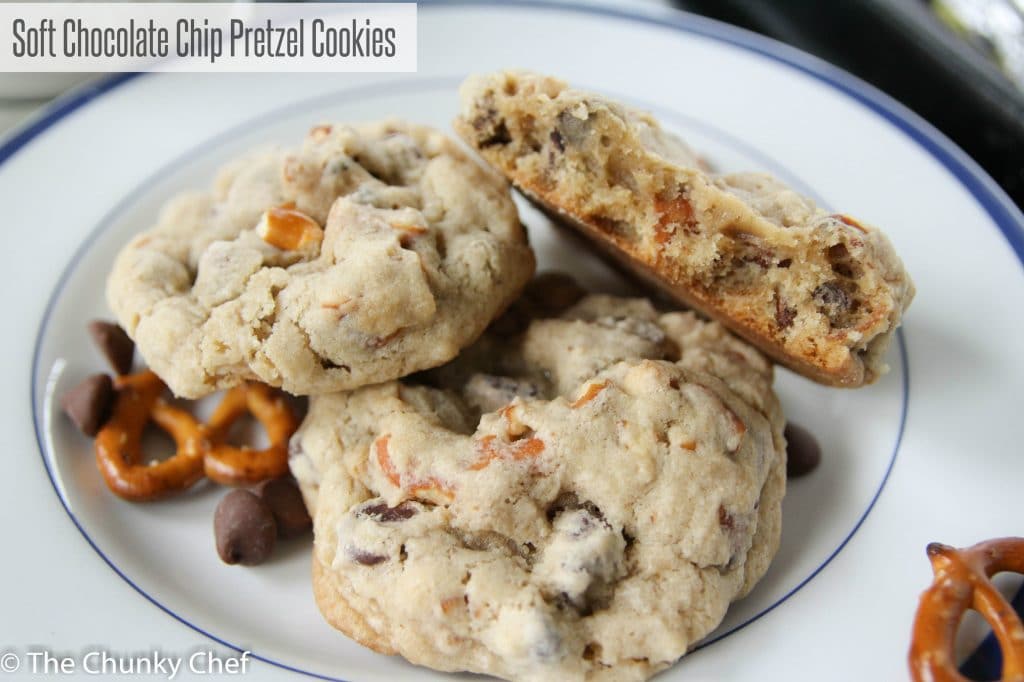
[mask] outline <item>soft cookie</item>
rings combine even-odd
[[[299,150],[257,152],[228,165],[220,172],[212,192],[183,194],[165,205],[155,228],[134,238],[119,254],[107,285],[108,301],[147,363],[179,396],[196,397],[253,379],[299,394],[316,394],[388,380],[450,360],[511,303],[532,273],[535,262],[504,181],[467,157],[451,140],[429,128],[393,121],[358,126],[330,125],[314,127]]]
[[[845,215],[829,213],[772,177],[757,173],[713,174],[680,139],[667,132],[650,116],[594,94],[573,90],[559,80],[529,73],[505,72],[469,79],[462,87],[462,105],[456,128],[464,140],[543,208],[582,232],[604,254],[684,303],[722,322],[779,362],[821,383],[852,387],[872,382],[887,370],[884,354],[914,293],[914,286],[887,238],[880,231]]]
[[[518,335],[493,330],[451,364],[407,380],[312,398],[308,416],[292,440],[291,467],[315,516],[314,591],[320,609],[330,623],[366,646],[444,671],[469,670],[517,680],[641,680],[670,665],[720,622],[730,602],[746,594],[765,571],[778,546],[785,471],[783,417],[771,388],[772,368],[758,352],[714,323],[702,322],[691,313],[658,313],[647,301],[593,295],[580,300],[559,316],[528,320]],[[540,291],[524,309],[541,310],[543,301],[572,301],[576,296]]]

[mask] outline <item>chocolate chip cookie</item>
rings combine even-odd
[[[746,594],[765,571],[778,546],[785,471],[783,417],[771,388],[772,368],[758,352],[713,322],[702,322],[691,312],[658,313],[647,300],[587,295],[559,315],[525,320],[520,333],[509,333],[501,321],[454,362],[405,380],[312,398],[308,416],[292,440],[291,467],[315,516],[314,594],[329,623],[368,647],[443,671],[469,670],[517,680],[641,680],[670,665],[720,622],[730,602]],[[542,308],[577,298],[541,290],[521,309],[547,315]]]
[[[853,387],[872,382],[887,370],[884,354],[914,294],[913,284],[887,238],[880,231],[849,216],[829,213],[768,175],[757,173],[712,174],[685,143],[663,129],[653,117],[594,94],[573,90],[560,80],[528,73],[503,72],[466,80],[461,91],[461,114],[455,125],[461,137],[532,199],[559,219],[577,228],[606,255],[687,305],[717,319],[783,365],[824,384]]]
[[[165,206],[155,228],[134,238],[119,254],[107,285],[108,302],[149,366],[179,395],[192,398],[255,379],[297,394],[324,393],[384,381],[444,363],[477,338],[489,322],[513,301],[533,272],[534,260],[505,181],[467,157],[454,142],[430,128],[392,121],[358,126],[328,125],[314,127],[300,149],[260,151],[228,165],[220,173],[211,192],[180,195]]]

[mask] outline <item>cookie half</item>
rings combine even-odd
[[[829,213],[768,175],[756,173],[713,174],[682,141],[661,128],[653,117],[591,93],[573,90],[560,80],[528,73],[505,72],[468,79],[461,88],[461,114],[455,125],[460,136],[531,198],[555,216],[577,228],[603,253],[680,301],[722,322],[779,362],[816,381],[829,385],[853,387],[872,382],[887,370],[883,355],[914,293],[914,286],[887,238],[880,231],[845,215]]]
[[[192,398],[254,379],[301,395],[356,388],[445,363],[470,343],[514,300],[534,271],[534,259],[504,180],[469,158],[447,137],[426,127],[393,121],[359,126],[329,125],[314,127],[298,150],[270,150],[249,155],[223,168],[211,192],[183,194],[165,205],[155,228],[134,238],[119,254],[106,286],[109,304],[147,362],[178,395]]]
[[[771,365],[754,349],[692,313],[659,314],[646,301],[590,295],[556,318],[535,319],[517,336],[489,334],[449,365],[409,380],[312,398],[308,417],[293,439],[291,465],[315,517],[314,594],[327,621],[365,646],[440,670],[481,672],[515,680],[641,680],[670,665],[720,622],[730,602],[746,594],[764,573],[778,546],[785,471],[783,419],[771,387]]]

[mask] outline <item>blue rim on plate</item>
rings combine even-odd
[[[938,160],[966,187],[996,223],[1024,265],[1024,218],[997,185],[965,154],[927,123],[885,95],[831,65],[775,41],[711,20],[669,10],[655,16],[602,7],[586,7],[560,2],[539,2],[535,0],[513,0],[501,3],[490,0],[480,3],[455,0],[425,3],[427,7],[453,5],[513,6],[547,10],[571,11],[653,25],[711,38],[752,52],[800,71],[840,91],[890,122]],[[56,102],[38,118],[16,132],[0,146],[0,164],[64,117],[140,74],[118,74],[82,88]],[[807,578],[773,605],[737,627],[702,644],[702,648],[744,627],[782,603],[814,577],[842,550],[873,508],[891,472],[905,424],[909,379],[905,339],[900,335],[899,346],[904,368],[903,382],[904,400],[896,446],[880,486],[864,514],[847,537],[827,560]],[[154,605],[199,633],[228,648],[240,649],[185,620],[144,592],[110,561],[88,535],[63,500],[44,456],[43,460],[54,488],[72,521],[90,545],[118,575]],[[986,675],[990,673],[998,674],[998,646],[990,636],[965,663],[964,668]],[[287,670],[323,679],[337,679],[297,668],[253,654],[256,659]],[[38,372],[39,346],[38,341],[32,367],[32,405],[35,412],[35,378]],[[41,329],[45,327],[60,288],[59,284],[44,313]],[[84,243],[61,277],[61,284],[84,251]],[[36,435],[42,452],[41,425],[36,417]],[[1015,601],[1021,602],[1024,587]],[[990,669],[989,661],[995,662],[995,667]]]

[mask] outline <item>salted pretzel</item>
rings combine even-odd
[[[166,403],[161,396],[167,387],[154,372],[148,370],[135,374],[117,376],[115,382],[118,390],[110,418],[96,436],[95,451],[98,467],[109,488],[122,498],[133,501],[148,501],[168,496],[187,489],[203,477],[204,435],[200,424],[187,412]],[[143,463],[141,441],[145,427],[150,420],[171,435],[177,446],[176,454],[164,461]]]
[[[991,576],[1004,571],[1024,572],[1024,538],[1009,537],[982,542],[966,549],[957,549],[938,543],[928,544],[927,552],[935,577],[933,585],[922,594],[914,625],[913,638],[909,656],[911,674],[914,682],[970,682],[958,672],[954,656],[954,643],[961,618],[967,609],[977,610],[991,626],[1002,650],[1002,682],[1024,682],[1024,626],[1012,607],[990,581]]]
[[[205,426],[208,445],[204,460],[205,475],[218,483],[226,485],[246,485],[281,476],[288,472],[288,441],[298,426],[297,418],[280,395],[266,385],[257,383],[247,383],[228,390]],[[229,429],[247,410],[261,423],[267,434],[270,444],[266,449],[256,450],[246,447],[235,447],[226,442]]]

